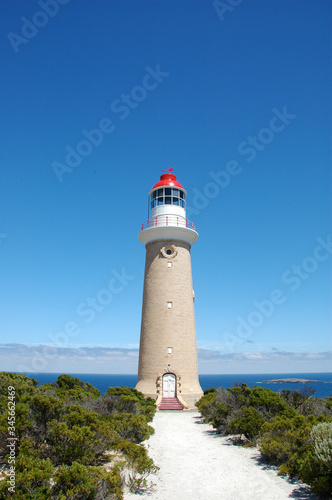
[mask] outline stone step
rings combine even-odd
[[[178,399],[178,398],[175,397],[171,398],[167,398],[163,397],[161,402],[158,407],[159,410],[183,410],[183,406]]]

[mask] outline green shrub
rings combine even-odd
[[[119,413],[121,414],[111,415],[107,420],[107,421],[120,437],[126,439],[131,442],[135,443],[139,443],[147,439],[155,432],[153,427],[149,426],[144,415],[133,415],[129,413]]]
[[[273,422],[265,423],[262,428],[263,437],[261,441],[261,453],[271,462],[280,466],[280,473],[294,475],[298,475],[304,459],[312,448],[310,441],[310,435],[312,427],[318,423],[319,418],[311,416],[307,417],[298,414],[291,418],[284,416],[276,416]]]
[[[124,455],[126,462],[128,473],[128,479],[127,483],[131,492],[139,493],[143,490],[149,490],[154,486],[153,483],[149,483],[147,478],[152,474],[154,474],[160,469],[154,463],[152,459],[148,457],[147,451],[143,446],[128,442],[127,440],[119,439],[114,445],[114,449],[120,451]]]
[[[71,466],[60,466],[54,476],[54,485],[52,489],[52,499],[57,500],[73,499],[78,500],[120,500],[123,498],[121,486],[121,478],[118,470],[114,467],[110,472],[106,472],[102,467],[87,467],[74,461]]]
[[[241,416],[233,418],[228,424],[230,432],[242,434],[249,440],[252,440],[258,436],[264,423],[264,419],[261,415],[256,409],[252,407],[248,407],[243,409]]]
[[[195,405],[198,409],[204,418],[205,422],[210,422],[215,412],[217,404],[217,395],[218,395],[216,391],[213,391],[208,393],[201,398],[200,399],[200,400],[195,403]]]
[[[310,435],[311,449],[304,459],[300,468],[300,475],[303,480],[311,486],[312,490],[323,498],[332,498],[332,422],[324,422],[316,425],[311,430]]]
[[[229,420],[229,418],[232,413],[231,407],[222,402],[219,402],[215,407],[215,409],[212,417],[211,418],[211,422],[212,426],[220,432],[222,432],[222,430],[226,428],[228,429],[227,425]]]
[[[313,427],[311,431],[310,436],[314,443],[314,453],[318,461],[322,462],[328,466],[332,470],[332,422],[323,422],[325,423],[320,423]]]
[[[136,444],[148,438],[155,430],[147,423],[152,420],[156,410],[155,401],[151,398],[145,399],[143,394],[132,388],[110,388],[106,396],[100,398],[100,392],[94,387],[68,375],[60,375],[55,383],[37,387],[38,382],[22,375],[0,372],[0,456],[0,460],[5,463],[8,456],[7,438],[8,434],[8,410],[7,393],[9,385],[15,387],[15,409],[16,451],[16,492],[10,491],[13,499],[35,500],[113,499],[122,499],[122,481],[119,469],[121,462],[109,472],[98,466],[109,460],[109,453],[115,455],[120,452],[130,470],[130,487],[139,490],[148,486],[147,477],[157,469],[144,448]],[[8,497],[10,484],[7,478],[0,482],[0,499]]]
[[[251,391],[249,395],[249,404],[261,413],[264,417],[266,419],[270,418],[278,414],[284,414],[290,416],[295,415],[296,411],[288,406],[286,402],[281,398],[279,394],[271,390],[260,387],[255,386]]]
[[[217,390],[216,388],[209,388],[211,389],[206,389],[203,394],[205,395],[210,393],[214,393],[218,391]]]
[[[11,485],[8,477],[0,482],[0,499],[12,498],[16,500],[42,500],[50,498],[50,480],[54,472],[53,465],[49,459],[44,460],[39,458],[31,440],[24,439],[19,449],[19,453],[15,464],[16,468],[15,473],[15,486],[14,491],[9,489]]]
[[[327,466],[324,462],[320,461],[311,449],[303,459],[299,469],[299,473],[302,480],[309,485],[314,493],[318,494],[321,498],[330,499],[332,498],[332,479],[331,468]]]
[[[130,413],[136,415],[140,414],[145,415],[147,422],[152,421],[156,411],[156,406],[155,401],[152,397],[145,398],[142,392],[135,389],[122,386],[123,387],[109,387],[105,394],[105,401],[109,402],[113,402],[111,413]]]
[[[228,393],[234,396],[233,401],[238,407],[245,406],[249,406],[249,399],[252,389],[249,388],[246,384],[243,383],[239,384],[235,384],[233,388],[226,389]]]
[[[85,401],[92,398],[96,398],[100,396],[100,391],[88,383],[85,383],[76,377],[74,379],[71,375],[63,374],[57,378],[56,383],[50,384],[46,384],[40,388],[45,391],[53,391],[55,395],[62,399],[66,401],[70,401],[77,402]]]

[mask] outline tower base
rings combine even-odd
[[[199,388],[196,392],[188,393],[184,394],[182,393],[174,393],[174,395],[179,401],[183,406],[183,410],[192,410],[197,409],[195,404],[204,394],[200,387]],[[142,380],[136,384],[135,388],[139,391],[143,393],[146,398],[149,397],[156,400],[157,408],[161,402],[163,398],[163,393],[157,383],[155,391],[147,389],[147,382]]]

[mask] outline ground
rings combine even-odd
[[[145,444],[151,457],[161,469],[156,476],[151,476],[152,481],[156,484],[153,492],[146,492],[141,495],[136,495],[126,492],[123,500],[145,499],[154,500],[281,500],[287,499],[308,500],[317,500],[316,496],[310,493],[310,488],[298,481],[292,482],[283,477],[277,476],[277,469],[262,462],[259,452],[255,449],[234,446],[230,438],[217,435],[210,425],[202,423],[199,412],[161,411],[156,413],[152,424],[156,432]]]

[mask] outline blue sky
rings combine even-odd
[[[80,0],[20,1],[4,0],[0,3],[2,71],[0,87],[2,148],[0,154],[2,168],[0,244],[1,288],[1,365],[5,370],[136,373],[139,338],[145,250],[137,237],[141,224],[147,217],[147,194],[164,169],[171,167],[188,193],[189,217],[196,225],[199,237],[192,250],[197,338],[201,373],[247,373],[331,371],[332,232],[331,227],[332,3],[321,0],[247,0],[203,1],[191,0],[93,1]],[[115,291],[88,317],[79,313],[97,297],[104,297],[111,280]]]

